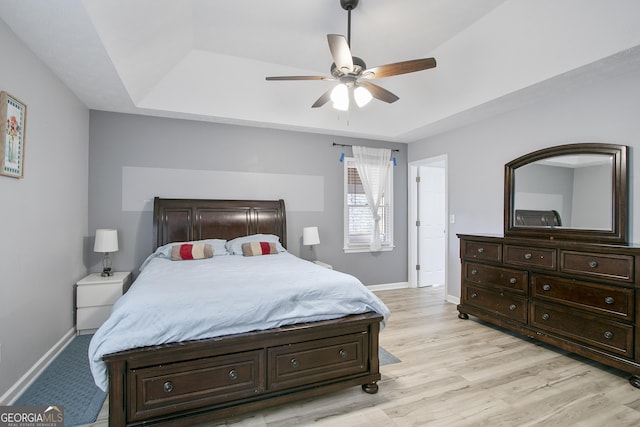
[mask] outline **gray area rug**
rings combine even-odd
[[[382,366],[401,362],[401,360],[396,357],[381,346],[379,346],[379,357],[380,365]]]
[[[95,385],[89,368],[88,347],[92,335],[82,335],[74,338],[71,342],[51,363],[44,371],[15,402],[13,406],[50,406],[54,405],[64,408],[64,414],[65,426],[74,426],[94,422],[105,401],[106,394]]]

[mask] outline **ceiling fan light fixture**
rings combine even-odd
[[[341,83],[334,88],[331,93],[330,98],[333,102],[333,108],[343,111],[347,111],[349,107],[349,90],[345,84]]]
[[[361,86],[357,86],[354,90],[354,98],[357,105],[361,108],[368,104],[372,100],[373,96],[366,88]]]

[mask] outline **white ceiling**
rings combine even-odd
[[[335,111],[329,103],[318,109],[310,109],[311,104],[334,83],[325,81],[267,82],[265,76],[290,75],[328,75],[332,61],[326,38],[327,33],[346,34],[347,14],[338,0],[23,0],[0,0],[0,16],[37,56],[91,109],[194,119],[404,142],[410,142],[598,80],[640,68],[640,0],[362,0],[352,14],[351,48],[354,55],[363,58],[369,67],[424,57],[435,57],[439,65],[434,69],[374,81],[400,97],[396,103],[388,104],[375,100],[362,109],[351,109],[349,113]]]

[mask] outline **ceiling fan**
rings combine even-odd
[[[349,101],[352,97],[359,107],[363,107],[373,98],[389,103],[397,101],[399,97],[369,80],[426,70],[436,66],[435,58],[425,58],[400,62],[369,68],[361,58],[352,56],[350,48],[351,34],[351,12],[358,4],[360,0],[340,0],[341,7],[348,11],[348,27],[347,38],[341,35],[329,34],[327,36],[330,51],[334,61],[330,68],[331,76],[283,76],[265,77],[269,81],[306,80],[316,80],[339,81],[337,85],[323,93],[313,104],[312,108],[321,107],[332,99],[334,108],[345,111],[349,109]]]

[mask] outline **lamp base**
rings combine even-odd
[[[113,273],[111,267],[112,264],[111,260],[110,255],[107,251],[105,254],[104,252],[104,257],[102,262],[103,268],[103,270],[101,274],[102,277],[109,277],[113,275]]]

